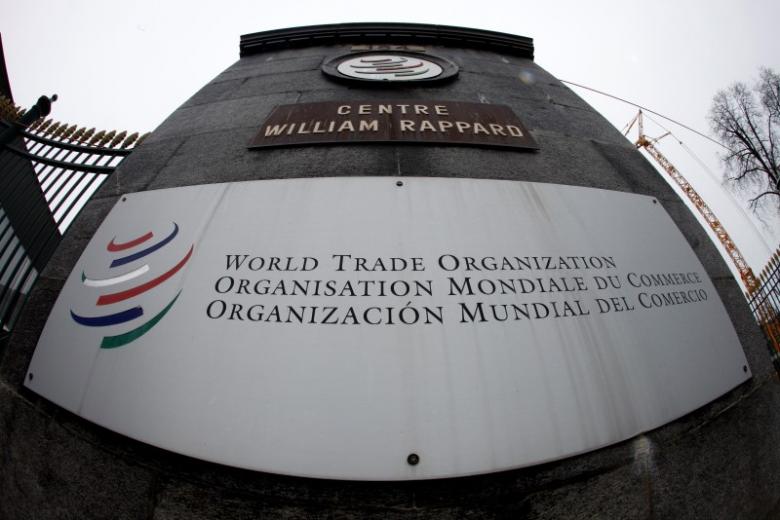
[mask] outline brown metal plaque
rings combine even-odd
[[[406,142],[501,147],[530,150],[538,149],[538,145],[511,109],[504,105],[441,101],[350,101],[280,105],[274,109],[250,143],[248,148],[367,142]]]

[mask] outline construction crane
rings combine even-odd
[[[758,280],[723,225],[706,203],[685,178],[663,154],[655,147],[655,143],[671,133],[667,132],[653,140],[644,134],[643,121],[643,113],[640,109],[637,114],[628,124],[624,133],[626,137],[636,123],[638,130],[638,137],[634,144],[638,148],[644,148],[670,176],[688,197],[716,235],[727,252],[736,267],[749,294],[753,293],[759,286]]]

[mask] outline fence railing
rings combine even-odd
[[[60,242],[63,234],[83,206],[120,163],[145,136],[140,137],[137,133],[97,131],[40,118],[26,125],[25,111],[0,95],[0,134],[7,137],[0,146],[0,336],[12,328],[28,292]]]
[[[775,368],[780,374],[780,248],[778,248],[758,277],[760,286],[752,292],[746,293],[750,308],[758,323],[765,333],[769,346],[771,358]]]

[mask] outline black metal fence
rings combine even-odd
[[[777,249],[759,276],[759,287],[751,293],[746,293],[749,305],[758,323],[763,330],[767,338],[774,367],[780,374],[780,248]]]
[[[0,97],[0,134],[6,137],[0,146],[0,329],[0,336],[12,328],[27,294],[59,243],[65,231],[89,198],[142,139],[137,134],[97,131],[64,124],[40,118],[25,126],[25,112],[5,98]]]

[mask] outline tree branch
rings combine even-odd
[[[714,97],[709,116],[711,128],[728,149],[728,153],[722,156],[726,169],[726,178],[734,187],[745,186],[754,186],[764,191],[750,202],[755,207],[758,201],[763,200],[769,195],[780,196],[780,103],[780,75],[769,69],[761,69],[760,80],[752,89],[740,82],[734,84],[727,89],[719,91]]]
[[[749,202],[751,206],[755,206],[757,204],[758,200],[768,195],[774,195],[780,197],[780,191],[772,190],[768,191],[765,191],[749,201]]]

